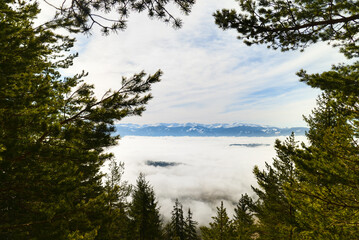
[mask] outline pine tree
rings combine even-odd
[[[348,57],[358,57],[358,35],[359,29],[357,22],[359,19],[359,7],[356,1],[345,0],[341,1],[314,1],[300,0],[294,1],[272,0],[264,0],[260,1],[252,0],[238,0],[240,11],[225,9],[218,11],[214,14],[217,24],[224,29],[236,29],[239,35],[238,38],[243,40],[247,45],[258,44],[265,44],[269,47],[286,51],[292,49],[303,49],[309,45],[321,41],[334,42],[334,46],[340,46],[340,50]]]
[[[235,209],[234,208],[235,213],[233,221],[234,228],[235,228],[236,235],[236,239],[241,240],[249,240],[253,239],[254,234],[255,230],[253,215],[250,208],[253,204],[252,199],[246,194],[242,195]]]
[[[286,184],[286,196],[296,208],[296,220],[299,225],[300,239],[357,239],[359,234],[358,225],[359,221],[358,214],[357,190],[358,182],[357,172],[358,154],[358,93],[359,61],[349,64],[342,64],[332,67],[332,70],[318,74],[309,74],[302,69],[298,74],[300,80],[315,88],[319,88],[325,92],[318,100],[318,106],[306,120],[310,128],[308,133],[309,145],[303,145],[303,149],[295,151],[293,159],[297,174],[297,180],[290,184]],[[240,38],[249,45],[254,44],[265,44],[269,47],[278,48],[284,51],[299,48],[303,49],[307,46],[318,41],[324,41],[333,42],[347,58],[359,57],[358,35],[359,29],[357,22],[359,18],[359,6],[356,1],[283,1],[279,0],[263,1],[244,1],[240,1],[241,12],[223,10],[215,14],[217,24],[224,29],[232,28],[237,30]]]
[[[77,55],[61,56],[72,47],[74,40],[56,33],[48,26],[33,27],[33,20],[40,11],[36,2],[16,1],[9,0],[0,2],[0,130],[0,170],[0,239],[59,239],[89,237],[96,237],[102,223],[93,213],[97,207],[94,203],[104,192],[100,168],[106,160],[112,159],[112,155],[104,152],[104,148],[114,145],[119,137],[114,134],[114,122],[130,115],[140,115],[151,96],[145,93],[150,90],[151,84],[159,81],[160,72],[148,77],[142,72],[130,78],[123,78],[123,87],[117,91],[109,91],[100,101],[94,97],[93,86],[82,82],[86,74],[82,73],[71,77],[62,77],[60,73],[61,69],[69,67]]]
[[[144,106],[152,97],[147,93],[153,83],[158,82],[161,75],[160,71],[148,77],[142,72],[131,77],[122,79],[122,88],[116,91],[109,91],[99,100],[94,97],[93,87],[83,82],[87,74],[83,72],[74,76],[65,77],[61,76],[62,69],[70,67],[78,54],[65,55],[71,48],[75,40],[56,33],[54,29],[65,28],[74,32],[88,32],[94,24],[98,24],[106,34],[110,30],[124,29],[128,11],[142,11],[147,9],[150,16],[154,16],[171,22],[176,26],[180,26],[181,22],[175,18],[164,8],[169,1],[130,1],[112,1],[71,1],[70,6],[63,2],[57,7],[58,13],[54,19],[35,28],[33,21],[40,11],[37,1],[22,1],[8,0],[0,2],[0,183],[0,239],[102,239],[109,239],[123,236],[121,228],[114,227],[111,223],[127,222],[123,197],[129,192],[113,179],[103,184],[100,169],[104,162],[112,158],[112,154],[105,153],[104,148],[115,145],[118,138],[115,134],[114,122],[130,115],[139,115],[145,110]],[[120,18],[111,26],[102,25],[99,20],[104,18],[96,13],[107,12],[117,7]],[[190,0],[174,1],[187,14],[194,2]]]
[[[157,240],[161,239],[162,231],[162,222],[160,216],[159,210],[156,199],[155,194],[152,188],[146,180],[144,175],[141,173],[138,178],[134,191],[132,195],[132,202],[130,206],[129,214],[131,219],[131,235],[128,239],[139,240]]]
[[[186,240],[185,239],[185,222],[183,214],[183,207],[181,203],[176,198],[175,204],[173,207],[173,208],[170,225],[170,231],[169,235],[170,239]]]
[[[114,1],[102,0],[93,1],[89,0],[84,0],[80,1],[74,0],[64,2],[56,3],[44,2],[52,7],[57,11],[54,19],[46,24],[47,26],[60,25],[71,31],[78,32],[78,31],[87,32],[91,30],[95,26],[99,27],[105,35],[111,31],[124,30],[127,26],[127,20],[131,12],[142,12],[147,11],[148,16],[151,18],[157,18],[167,23],[171,23],[176,29],[182,26],[182,20],[175,17],[166,6],[170,3],[176,6],[186,15],[190,13],[192,7],[196,0],[130,0],[118,0]]]
[[[281,239],[289,240],[294,239],[295,231],[297,225],[295,217],[296,211],[294,207],[288,199],[285,189],[286,186],[291,185],[296,181],[296,174],[294,166],[293,158],[297,145],[293,134],[283,144],[277,139],[275,146],[277,154],[272,166],[266,163],[266,170],[260,171],[257,165],[254,169],[254,172],[259,188],[252,187],[258,198],[257,202],[253,205],[252,209],[259,222],[258,227],[259,239]]]
[[[203,240],[231,240],[235,239],[235,234],[232,222],[229,218],[227,214],[226,210],[223,205],[223,200],[220,207],[217,207],[217,215],[211,218],[213,218],[213,222],[209,223],[210,227],[202,227],[200,228]]]
[[[258,1],[252,0],[239,0],[240,11],[224,9],[221,11],[217,11],[214,15],[217,25],[224,29],[236,29],[239,34],[238,38],[243,40],[247,45],[258,44],[264,44],[273,49],[280,49],[283,51],[298,49],[302,50],[314,43],[321,41],[331,43],[335,46],[339,46],[342,53],[348,58],[355,58],[359,57],[359,47],[358,43],[359,27],[357,23],[359,16],[359,5],[354,1],[345,0],[341,1],[309,1],[303,0],[293,1],[271,0]],[[308,74],[302,69],[298,74],[301,81],[305,82],[310,86],[324,90],[333,91],[338,90],[347,94],[355,93],[358,97],[358,76],[359,63],[356,61],[351,64],[334,66],[332,70],[321,74]]]
[[[300,234],[308,239],[355,239],[359,237],[359,215],[357,211],[359,207],[357,200],[359,193],[357,186],[359,182],[357,173],[358,153],[358,141],[357,139],[359,127],[357,120],[359,116],[358,101],[358,97],[355,95],[348,96],[338,91],[324,93],[318,101],[318,106],[313,112],[311,116],[306,119],[309,124],[310,128],[307,136],[310,142],[302,151],[298,151],[295,161],[300,173],[301,181],[291,186],[288,192],[291,200],[299,210],[298,218],[304,230]]]
[[[96,216],[94,220],[100,219],[100,228],[96,237],[96,239],[110,240],[113,239],[127,239],[128,235],[130,219],[129,220],[128,211],[129,204],[126,199],[131,195],[132,187],[127,182],[122,180],[124,169],[124,164],[122,163],[118,164],[115,160],[111,160],[109,167],[110,173],[106,175],[105,185],[103,194],[101,195],[93,201],[95,211],[92,213]]]
[[[192,216],[193,214],[190,209],[188,209],[188,213],[185,222],[185,240],[198,240],[199,238],[197,234],[197,228],[196,226],[198,223],[192,219]]]

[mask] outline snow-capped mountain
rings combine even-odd
[[[232,124],[209,124],[187,123],[183,124],[175,123],[161,123],[157,124],[147,124],[143,125],[131,124],[116,124],[117,133],[123,136],[251,136],[255,137],[268,136],[288,136],[293,132],[297,135],[304,135],[308,129],[303,127],[285,128],[281,128],[249,124],[236,123]]]

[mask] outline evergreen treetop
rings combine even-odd
[[[254,233],[255,233],[254,222],[253,213],[251,208],[253,205],[253,200],[246,194],[242,195],[237,205],[234,210],[235,214],[234,213],[233,224],[235,229],[236,235],[236,239],[241,240],[248,240],[253,239]]]
[[[171,239],[174,239],[185,240],[185,221],[183,213],[183,207],[181,203],[180,203],[177,198],[175,201],[175,205],[173,207],[170,225],[171,232],[170,234]]]
[[[185,239],[188,240],[198,240],[199,238],[197,233],[197,229],[196,225],[198,224],[197,222],[193,220],[193,214],[189,207],[187,214],[187,216],[185,222]]]
[[[160,240],[162,236],[162,228],[161,230],[162,222],[161,217],[159,212],[159,208],[157,202],[153,188],[149,184],[146,180],[144,175],[141,173],[138,178],[132,196],[132,201],[130,207],[129,213],[131,220],[131,234],[130,239],[149,240]]]
[[[229,218],[227,214],[226,209],[223,205],[223,201],[222,200],[220,207],[217,207],[217,215],[211,218],[214,220],[209,225],[211,226],[207,227],[200,227],[203,240],[231,240],[235,239],[235,234],[232,222]]]

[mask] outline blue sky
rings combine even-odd
[[[269,50],[264,46],[256,46],[248,47],[236,38],[236,31],[223,31],[215,25],[212,15],[215,10],[222,8],[237,8],[235,0],[198,0],[190,16],[182,16],[185,25],[179,30],[174,30],[168,25],[156,20],[149,20],[145,14],[131,14],[127,30],[106,37],[96,30],[91,36],[77,36],[78,40],[74,50],[80,54],[73,67],[64,74],[72,74],[85,70],[89,72],[86,81],[95,84],[98,97],[108,89],[119,89],[122,76],[129,76],[142,70],[151,74],[160,69],[164,72],[162,81],[153,86],[153,97],[142,117],[125,118],[123,122],[142,124],[163,122],[229,123],[237,122],[269,125],[281,127],[305,126],[302,115],[308,115],[315,104],[315,99],[319,92],[299,82],[295,72],[303,68],[313,73],[328,70],[331,65],[345,60],[335,49],[322,43],[310,47],[303,52],[284,52]],[[179,15],[178,10],[174,8],[174,12]]]

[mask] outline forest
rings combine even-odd
[[[335,65],[328,71],[312,74],[298,69],[297,75],[300,81],[321,90],[316,107],[305,119],[308,125],[307,144],[297,142],[293,133],[284,141],[275,141],[276,156],[272,164],[267,164],[265,169],[254,168],[253,173],[259,186],[253,188],[255,198],[245,194],[238,200],[234,216],[229,216],[222,202],[208,226],[198,226],[189,207],[185,209],[179,200],[175,200],[170,221],[165,222],[159,212],[159,205],[153,188],[144,175],[140,174],[135,185],[131,185],[122,177],[125,170],[123,164],[116,162],[113,155],[104,150],[117,144],[119,136],[115,135],[115,124],[126,117],[142,114],[151,98],[151,86],[161,80],[162,70],[149,74],[142,72],[122,78],[122,88],[110,91],[100,98],[96,98],[93,85],[86,83],[86,71],[72,76],[63,76],[62,71],[72,66],[77,54],[72,52],[76,34],[89,34],[96,25],[105,35],[126,29],[130,13],[143,12],[176,28],[182,27],[182,21],[173,14],[168,6],[175,5],[184,14],[189,14],[196,0],[81,0],[59,1],[57,5],[44,1],[56,10],[56,16],[39,26],[34,23],[41,10],[38,1],[14,0],[0,0],[0,231],[0,239],[66,239],[183,240],[201,239],[205,240],[258,239],[269,240],[324,239],[359,240],[359,61],[359,3],[355,0],[319,1],[297,0],[236,0],[239,10],[223,9],[212,14],[219,29],[237,31],[238,39],[249,46],[259,44],[280,51],[300,51],[317,42],[328,42],[348,59],[348,63]],[[99,169],[109,162],[109,173],[103,174]]]

